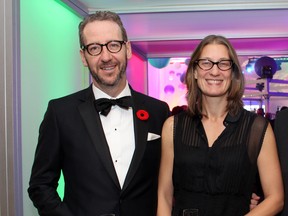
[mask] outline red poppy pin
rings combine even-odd
[[[136,114],[139,119],[144,121],[148,119],[149,117],[149,113],[147,111],[143,110],[138,110],[136,113]]]

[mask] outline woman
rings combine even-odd
[[[186,75],[188,110],[167,119],[162,129],[162,155],[159,180],[157,216],[167,216],[171,215],[182,216],[185,209],[196,209],[200,216],[213,216],[274,215],[283,208],[283,186],[280,168],[273,131],[268,121],[264,118],[243,109],[242,97],[244,90],[244,79],[236,52],[228,40],[222,36],[210,35],[203,39],[192,55]],[[265,197],[262,202],[250,211],[249,206],[257,168],[258,168]]]

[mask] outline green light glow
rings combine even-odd
[[[21,91],[22,133],[23,175],[23,187],[27,188],[28,183],[31,171],[31,165],[34,157],[38,136],[38,129],[47,107],[48,101],[54,98],[60,97],[82,89],[89,85],[89,75],[87,71],[83,69],[79,54],[78,25],[82,19],[73,12],[59,0],[29,0],[20,2],[20,20],[21,62]],[[62,175],[59,183],[58,192],[61,198],[63,198],[64,190],[64,180]],[[30,207],[25,207],[28,197],[27,193],[24,193],[24,211],[31,211]],[[29,212],[25,212],[25,215],[33,215]]]

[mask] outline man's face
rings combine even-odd
[[[126,42],[128,43],[122,45],[122,47],[120,51],[116,53],[112,53],[108,51],[106,46],[102,46],[102,51],[99,55],[93,56],[88,53],[87,50],[80,50],[81,57],[83,62],[84,66],[88,67],[92,76],[94,85],[105,92],[106,89],[113,88],[123,89],[126,84],[126,74],[127,60],[131,58],[132,55],[130,42]],[[117,24],[111,21],[95,21],[86,25],[83,32],[84,38],[84,44],[87,45],[94,43],[105,44],[109,42],[114,40],[121,41],[123,40],[120,28]]]

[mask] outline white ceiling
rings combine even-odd
[[[120,15],[128,34],[129,39],[132,43],[134,50],[141,54],[144,58],[155,57],[189,57],[200,40],[209,34],[220,34],[225,36],[230,39],[242,61],[247,63],[249,58],[264,56],[279,57],[288,56],[288,0],[104,0],[57,0],[64,2],[73,9],[81,16],[100,10],[108,10],[116,12]],[[288,69],[275,74],[274,78],[288,80]],[[250,78],[246,78],[255,80],[255,72]],[[282,67],[286,68],[288,64],[283,62]]]
[[[239,55],[288,55],[288,0],[276,1],[272,0],[172,0],[100,0],[61,0],[82,15],[95,12],[97,10],[109,10],[117,12],[121,17],[128,33],[129,39],[133,42],[134,48],[146,57],[185,56],[189,56],[197,43],[204,37],[209,34],[221,34],[231,39]]]

